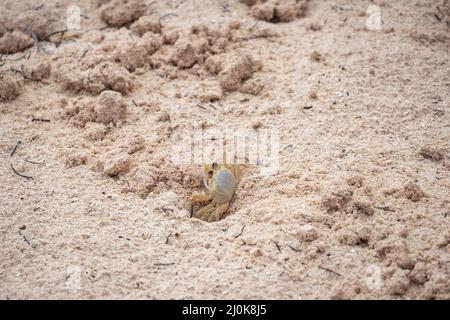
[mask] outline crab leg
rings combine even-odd
[[[215,204],[212,202],[206,206],[198,210],[195,214],[195,216],[203,220],[207,220],[206,217],[208,216],[208,212],[215,209]]]
[[[209,216],[208,219],[209,222],[212,222],[220,220],[225,212],[228,210],[229,204],[230,203],[225,203],[216,208]]]
[[[200,194],[201,193],[197,194],[193,194],[191,200],[193,203],[200,202],[206,202],[211,200],[210,196],[205,194]]]

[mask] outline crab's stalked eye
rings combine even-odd
[[[208,177],[211,178],[213,177],[213,171],[211,170],[209,171],[208,172]]]
[[[217,162],[213,162],[212,167],[214,171],[216,169],[218,165]]]

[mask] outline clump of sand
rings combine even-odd
[[[0,101],[9,101],[14,100],[18,95],[19,97],[22,81],[18,75],[11,72],[0,71]]]
[[[251,7],[251,12],[252,16],[259,20],[263,20],[274,23],[283,22],[289,22],[297,18],[305,17],[308,7],[309,0],[275,0],[263,1],[245,0],[241,0],[246,4]]]
[[[141,36],[148,32],[157,33],[161,33],[161,26],[159,22],[154,18],[150,16],[142,16],[131,25],[130,29],[134,32],[139,36]]]
[[[122,123],[126,120],[127,106],[120,93],[109,90],[105,90],[96,98],[84,98],[75,100],[72,104],[70,104],[65,108],[63,118],[67,120],[77,127],[84,128],[87,122],[95,122],[102,123],[106,125],[111,124],[115,126]]]
[[[77,92],[84,91],[93,94],[98,94],[105,90],[111,89],[119,92],[125,94],[131,91],[133,84],[128,70],[111,62],[104,61],[98,64],[90,65],[83,70],[79,70],[79,65],[76,61],[72,64],[63,65],[59,70],[58,77],[62,85],[65,89]]]
[[[113,0],[104,5],[101,12],[101,19],[105,22],[110,26],[117,27],[121,27],[132,23],[138,19],[144,14],[146,9],[146,5],[140,1],[136,0]]]

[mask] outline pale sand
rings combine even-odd
[[[78,1],[84,15],[77,38],[55,35],[33,47],[0,58],[0,93],[7,101],[0,102],[0,299],[88,298],[141,299],[233,298],[247,299],[349,299],[450,299],[450,25],[450,0],[381,1],[380,8],[384,24],[379,32],[366,30],[367,8],[373,1],[310,1],[306,15],[285,23],[255,22],[249,7],[238,1],[144,1],[153,4],[132,14],[147,15],[155,32],[142,37],[126,28],[107,27],[101,17],[106,1]],[[202,189],[200,166],[170,164],[173,144],[185,130],[191,129],[195,120],[210,128],[277,129],[280,135],[280,169],[277,175],[262,177],[255,166],[247,165],[226,218],[216,223],[207,223],[190,217],[190,195]],[[37,15],[44,18],[43,34],[65,28],[65,7],[74,1],[42,1],[2,1],[0,12],[16,21],[29,14],[32,22]],[[237,49],[245,49],[253,59],[247,83],[228,75],[215,75],[206,69],[216,65],[204,62],[213,50],[226,53],[214,56],[222,63]],[[204,45],[209,53],[194,56],[172,55],[183,42],[198,48]],[[231,26],[224,34],[206,36],[204,31],[189,35],[192,24],[213,28]],[[34,41],[23,33],[11,43],[0,37],[3,46],[31,45]],[[12,22],[0,24],[0,35],[20,27]],[[123,94],[122,98],[110,92],[99,95],[101,91],[111,88]],[[98,77],[102,63],[107,63],[105,78]],[[180,40],[174,45],[173,31],[180,30]],[[221,93],[220,84],[233,87],[230,92]],[[119,16],[127,18],[127,10],[118,6]],[[159,16],[163,34],[157,33]],[[186,64],[182,71],[172,64]],[[18,176],[13,169],[33,179]],[[203,102],[213,96],[219,101]],[[51,122],[31,120],[35,117]]]

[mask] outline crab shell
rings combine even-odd
[[[236,188],[237,183],[235,178],[231,171],[227,168],[222,166],[216,170],[211,178],[208,180],[205,174],[203,174],[203,180],[205,185],[209,191],[211,199],[218,204],[222,204],[230,202],[232,198]]]

